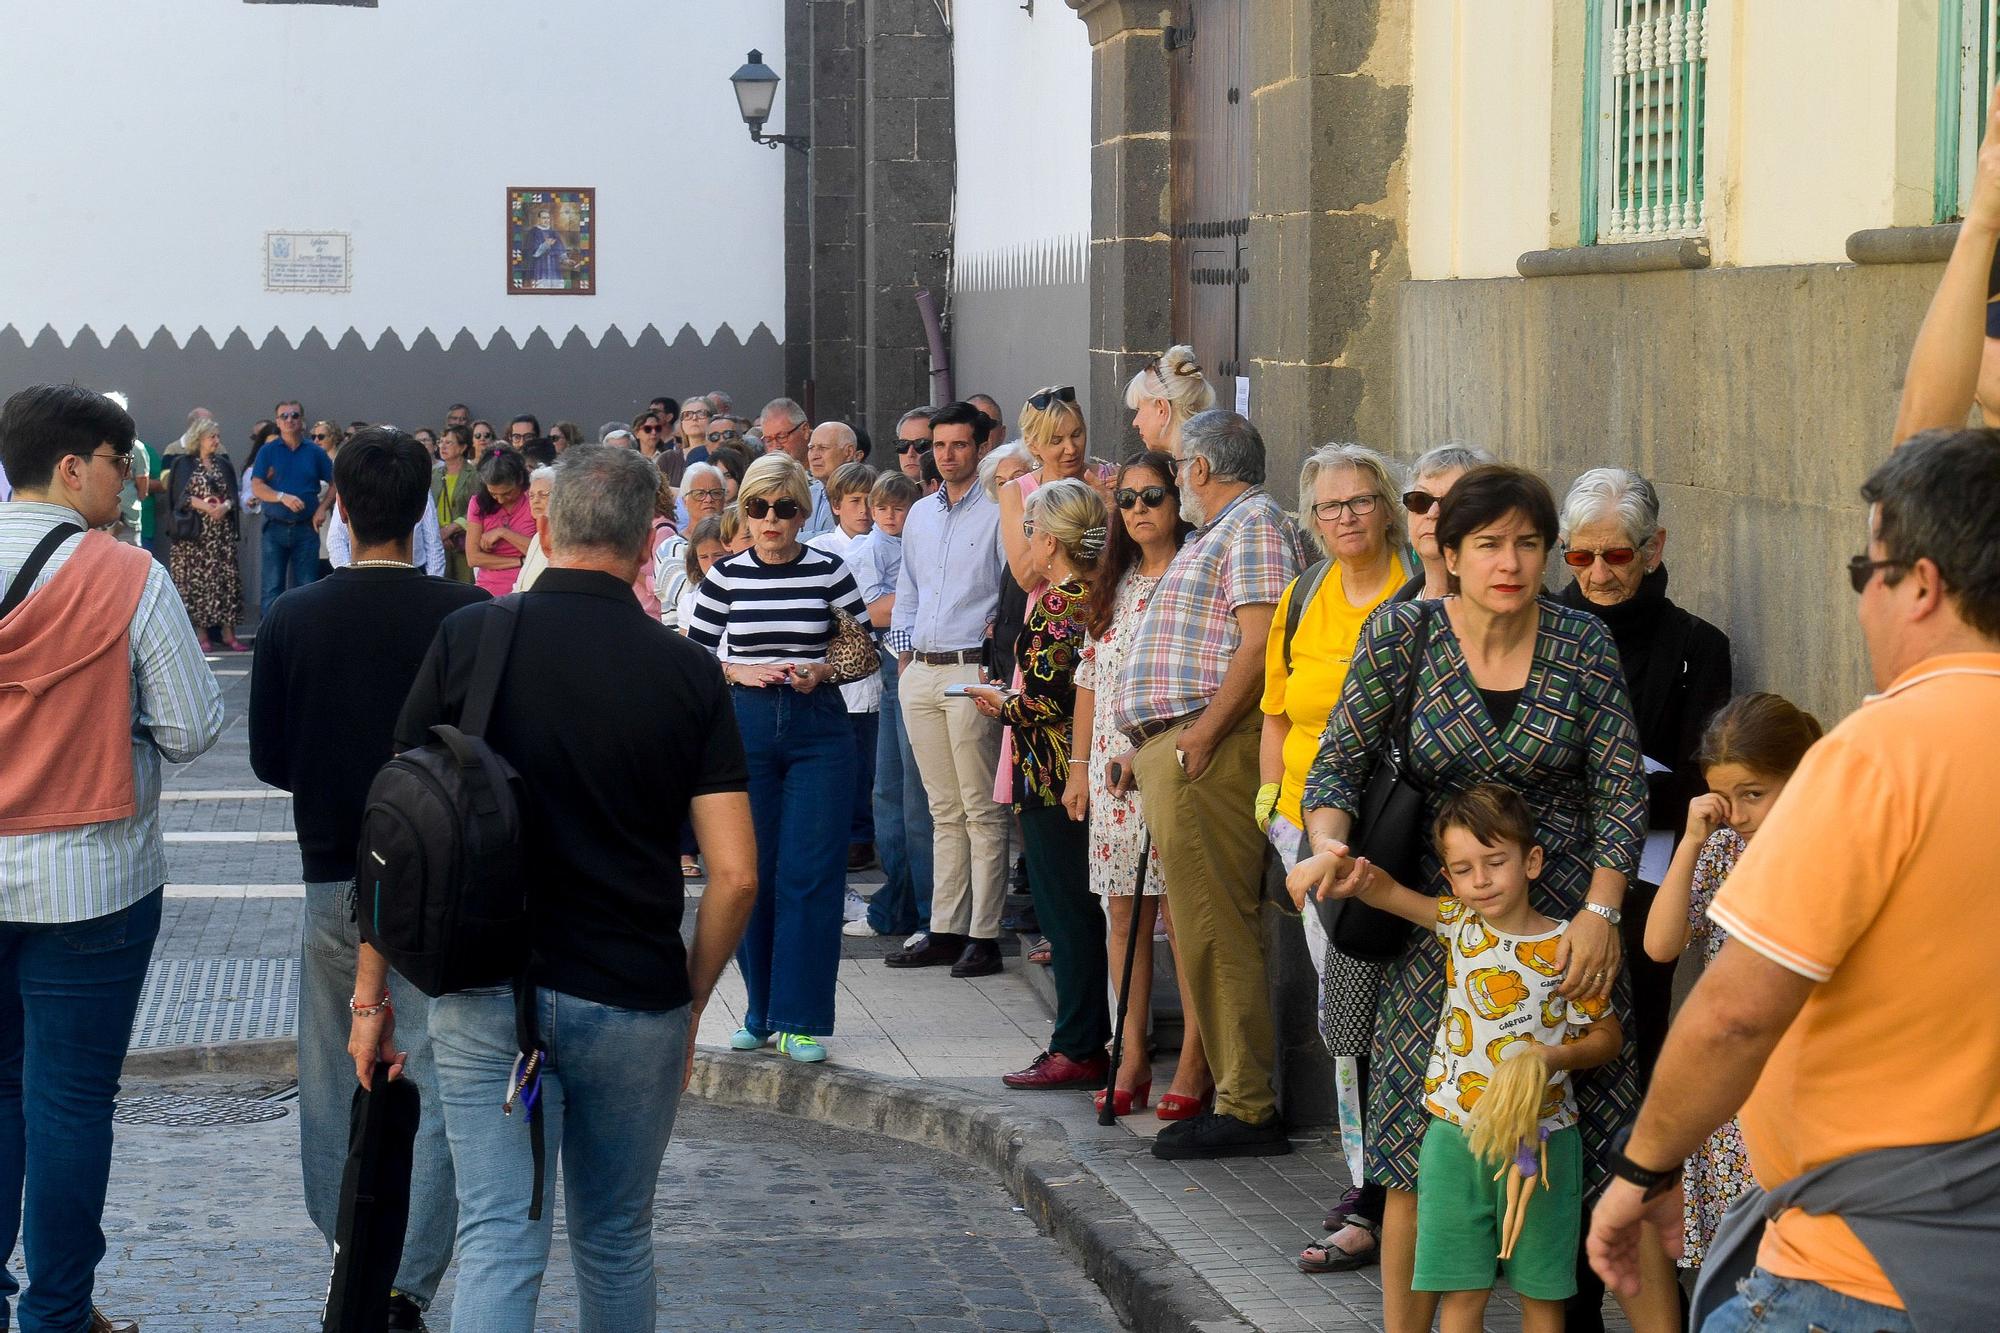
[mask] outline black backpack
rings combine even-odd
[[[469,690],[459,726],[432,726],[432,740],[389,759],[370,784],[357,850],[356,916],[361,938],[382,953],[393,969],[428,996],[516,981],[528,958],[526,877],[522,863],[521,815],[522,783],[514,768],[482,740],[504,672],[519,611],[518,598],[494,602],[484,619]]]

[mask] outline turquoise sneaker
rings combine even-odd
[[[758,1035],[746,1027],[737,1030],[729,1039],[731,1048],[738,1051],[748,1051],[760,1049],[771,1040],[770,1034]]]
[[[789,1033],[779,1033],[778,1038],[778,1050],[795,1061],[803,1063],[818,1063],[827,1060],[827,1052],[817,1039],[809,1035]]]

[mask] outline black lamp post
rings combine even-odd
[[[761,51],[749,50],[747,62],[730,77],[742,117],[746,123],[753,141],[775,148],[782,145],[805,154],[810,146],[806,136],[770,135],[762,133],[762,126],[770,117],[780,79],[777,73],[763,63]]]

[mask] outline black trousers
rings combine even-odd
[[[1074,820],[1060,807],[1023,809],[1020,814],[1032,896],[1040,927],[1051,944],[1051,968],[1057,989],[1057,1014],[1048,1049],[1077,1060],[1102,1057],[1111,1034],[1105,912],[1088,883],[1088,823]]]

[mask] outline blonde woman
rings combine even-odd
[[[1019,688],[971,687],[968,691],[979,711],[1010,726],[1018,755],[1009,795],[1021,820],[1037,917],[1051,944],[1058,1013],[1048,1046],[1027,1068],[1003,1076],[1003,1083],[1019,1089],[1099,1088],[1110,1071],[1105,1047],[1111,1033],[1104,912],[1090,889],[1088,825],[1062,805],[1072,764],[1088,763],[1076,750],[1072,723],[1076,699],[1075,670],[1089,634],[1090,580],[1107,539],[1107,507],[1091,486],[1074,477],[1043,484],[1027,500],[1025,548],[1019,567],[1037,587],[1020,642]]]
[[[1126,392],[1126,406],[1134,411],[1133,425],[1148,448],[1177,458],[1176,444],[1182,427],[1190,418],[1213,407],[1216,398],[1190,346],[1176,344],[1131,379]]]
[[[833,1033],[848,849],[849,803],[826,794],[853,790],[858,756],[840,692],[826,686],[833,670],[825,660],[839,610],[860,622],[867,614],[852,575],[839,557],[805,546],[799,538],[812,504],[807,472],[788,455],[772,452],[750,466],[740,491],[739,506],[751,548],[713,564],[700,584],[687,630],[688,638],[722,657],[748,762],[750,796],[758,849],[759,895],[736,956],[748,992],[742,1026],[730,1041],[735,1050],[757,1050],[776,1036],[780,1052],[807,1064],[827,1059],[820,1038]]]
[[[1300,473],[1298,521],[1323,556],[1286,589],[1277,605],[1267,646],[1257,818],[1288,870],[1300,857],[1303,821],[1300,803],[1306,777],[1346,677],[1362,628],[1378,607],[1392,599],[1419,568],[1410,550],[1400,471],[1378,452],[1358,444],[1328,444],[1309,454]],[[1302,914],[1309,953],[1320,980],[1319,1031],[1335,1066],[1344,1145],[1355,1180],[1361,1180],[1362,1116],[1381,967],[1345,957],[1330,947],[1317,910]],[[1375,1263],[1384,1196],[1381,1186],[1364,1183],[1328,1213],[1329,1236],[1300,1253],[1299,1266],[1310,1273],[1345,1271]]]
[[[211,629],[230,652],[245,651],[234,631],[242,605],[237,559],[239,524],[237,513],[237,476],[226,451],[222,449],[219,426],[211,419],[199,419],[189,428],[185,452],[174,459],[168,482],[171,538],[168,570],[195,628],[203,652],[212,650]]]

